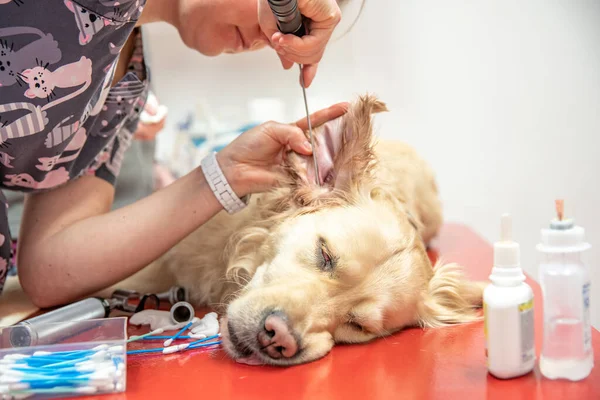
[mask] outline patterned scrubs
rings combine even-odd
[[[144,62],[141,31],[135,25],[144,4],[144,0],[42,0],[0,0],[0,188],[30,193],[49,190],[84,175],[94,175],[114,185],[119,173],[124,154],[129,146],[148,93],[149,72]],[[11,256],[11,236],[6,214],[8,205],[5,196],[0,189],[0,288],[0,294],[6,278]],[[135,39],[134,51],[126,74],[115,86],[111,86],[120,51],[132,33]]]

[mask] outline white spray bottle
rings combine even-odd
[[[511,240],[511,216],[504,213],[501,220],[501,240],[494,244],[494,266],[490,276],[491,284],[484,289],[484,329],[486,344],[487,367],[490,374],[501,379],[508,379],[524,375],[533,370],[535,363],[535,347],[533,301],[533,292],[530,286],[524,282],[526,278],[520,266],[520,249],[519,244]]]

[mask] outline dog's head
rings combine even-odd
[[[401,200],[393,197],[374,176],[378,161],[373,150],[371,118],[373,113],[387,110],[386,106],[375,98],[366,96],[353,103],[345,115],[314,130],[317,141],[315,152],[318,162],[321,187],[316,185],[312,158],[289,154],[288,162],[291,180],[287,190],[279,190],[266,199],[264,223],[241,232],[233,242],[233,270],[249,280],[229,305],[221,323],[224,347],[228,354],[239,361],[258,364],[290,365],[308,362],[326,355],[335,343],[360,343],[388,335],[408,326],[436,326],[477,319],[473,307],[481,298],[481,288],[466,281],[452,265],[432,268],[420,235],[420,221],[414,218]]]

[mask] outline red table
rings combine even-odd
[[[550,381],[541,376],[538,367],[529,375],[511,380],[498,380],[488,374],[485,365],[483,327],[481,322],[474,324],[427,330],[412,329],[363,345],[336,346],[324,359],[308,364],[285,368],[248,366],[235,363],[220,350],[213,353],[191,352],[166,356],[138,355],[128,357],[127,393],[89,397],[99,399],[148,399],[152,398],[195,399],[372,399],[561,399],[600,399],[600,333],[594,329],[592,336],[596,366],[586,380],[574,383],[563,381]],[[429,252],[432,258],[442,255],[446,261],[454,261],[464,265],[470,278],[487,280],[492,264],[492,247],[470,229],[461,225],[450,224],[445,226]],[[528,277],[527,281],[534,289],[537,351],[538,359],[541,344],[542,324],[541,294],[539,286]],[[132,327],[131,334],[138,334],[140,330]],[[159,343],[155,342],[147,347],[156,347]]]

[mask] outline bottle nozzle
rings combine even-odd
[[[564,217],[564,200],[560,199],[556,200],[555,201],[556,212],[557,214],[557,219],[560,221],[562,221]]]
[[[494,266],[500,268],[519,268],[520,260],[520,245],[512,240],[512,218],[509,213],[501,214],[500,238],[501,239],[494,243]]]
[[[507,213],[501,216],[501,233],[500,238],[502,242],[508,242],[512,240],[512,222],[511,215]]]
[[[574,221],[570,218],[565,219],[564,214],[564,199],[556,199],[555,202],[556,215],[556,219],[552,221],[550,225],[551,229],[563,230],[572,229],[574,226]]]

